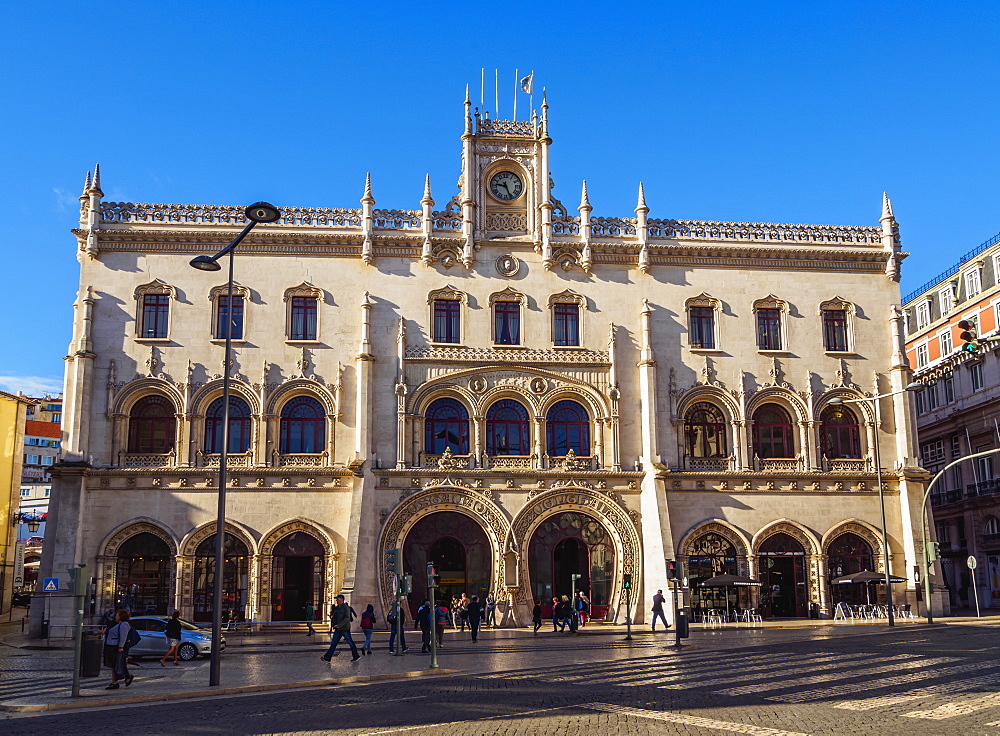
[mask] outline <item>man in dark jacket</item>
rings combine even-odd
[[[471,600],[466,609],[468,621],[470,628],[472,641],[477,643],[477,639],[484,612],[483,606],[480,604],[478,596],[474,595]]]
[[[350,629],[353,611],[346,603],[344,595],[337,595],[336,600],[336,605],[333,611],[332,618],[334,633],[328,651],[320,658],[324,661],[329,663],[341,638],[347,640],[352,652],[352,661],[357,661],[360,657],[356,646],[352,638]]]
[[[422,653],[430,653],[431,645],[432,617],[432,608],[429,600],[425,600],[423,604],[418,610],[416,614],[416,620],[420,627],[422,634]]]

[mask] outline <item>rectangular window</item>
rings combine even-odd
[[[926,413],[926,402],[924,394],[924,390],[920,390],[915,392],[915,403],[916,413],[919,415]]]
[[[949,404],[955,401],[954,382],[954,378],[950,376],[942,381],[944,403]]]
[[[845,310],[839,309],[828,309],[823,311],[824,338],[825,350],[835,352],[848,352],[847,327],[847,315]]]
[[[928,300],[924,300],[916,305],[915,312],[917,327],[917,329],[921,329],[927,326],[930,322],[930,306]]]
[[[553,307],[554,331],[554,344],[558,346],[579,346],[579,306],[575,304],[556,303]]]
[[[979,294],[981,291],[981,272],[978,267],[970,270],[964,274],[966,291],[965,295],[966,299]]]
[[[38,455],[28,454],[30,455],[25,455],[25,464],[36,465],[40,464],[40,456]]]
[[[929,385],[920,393],[924,393],[926,410],[931,411],[935,410],[938,406],[938,394],[936,385]]]
[[[941,462],[945,460],[945,445],[944,440],[940,439],[925,443],[921,447],[921,454],[925,466]]]
[[[937,539],[940,543],[950,545],[950,525],[942,523],[936,524]]]
[[[939,298],[942,316],[949,314],[953,310],[954,304],[954,298],[952,289],[949,287],[939,292]]]
[[[142,317],[140,337],[150,339],[162,339],[167,337],[168,331],[169,295],[161,294],[147,294],[143,296]]]
[[[243,340],[244,322],[244,297],[239,295],[232,295],[232,340]],[[218,298],[216,334],[216,339],[226,339],[229,325],[229,310],[227,302],[227,297],[223,295]]]
[[[950,355],[954,348],[951,330],[941,333],[940,340],[941,356],[944,357]]]
[[[49,466],[53,465],[54,461],[54,457],[48,456],[42,456],[41,459],[41,464],[44,466]]]
[[[313,297],[293,297],[291,308],[291,326],[289,340],[307,340],[312,341],[317,339],[317,300]]]
[[[951,482],[949,490],[963,490],[963,473],[961,465],[956,465],[950,469],[950,478]]]
[[[61,420],[61,414],[58,413],[54,413],[51,420],[54,423],[59,423]]]
[[[928,355],[928,346],[926,342],[919,344],[915,347],[916,364],[916,368],[920,369],[926,366],[929,362]]]
[[[495,343],[501,345],[520,345],[520,333],[519,326],[520,304],[516,302],[498,302],[494,305],[495,323]]]
[[[772,308],[759,308],[757,312],[757,326],[758,346],[760,350],[781,350],[781,310]]]
[[[434,324],[433,341],[441,343],[460,343],[460,301],[451,299],[436,299],[434,303]]]
[[[691,307],[689,317],[690,348],[699,349],[715,349],[714,330],[714,318],[715,310],[710,307]]]
[[[970,378],[972,391],[975,392],[982,390],[984,387],[983,368],[982,363],[974,363],[969,365]]]
[[[20,490],[20,496],[23,497],[29,497],[31,492],[29,488],[23,488],[21,489]]]

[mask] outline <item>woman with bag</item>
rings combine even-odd
[[[129,622],[130,616],[128,610],[122,609],[117,612],[115,624],[106,630],[104,644],[104,664],[112,669],[112,680],[105,690],[119,689],[118,679],[123,679],[127,688],[131,685],[134,678],[127,669],[128,650],[140,641],[141,637]]]
[[[371,655],[371,638],[373,633],[373,629],[376,622],[376,618],[373,605],[369,603],[361,616],[360,623],[361,629],[365,636],[365,641],[360,649],[361,655]]]

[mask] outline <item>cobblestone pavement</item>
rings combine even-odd
[[[442,652],[442,666],[462,669],[460,674],[230,697],[223,696],[60,714],[11,717],[0,728],[5,735],[51,733],[281,734],[287,736],[322,734],[470,734],[715,734],[1000,734],[1000,642],[995,628],[949,625],[820,631],[696,631],[681,652],[668,648],[666,637],[645,635],[629,646],[616,636],[530,638],[509,633],[477,644],[455,641]],[[353,665],[341,655],[331,666],[319,662],[315,652],[286,654],[272,652],[227,658],[230,677],[241,667],[256,669],[296,667],[306,680],[314,673],[312,660],[334,674],[391,660],[404,662],[412,657],[391,658],[384,652]],[[44,680],[46,671],[32,673]]]

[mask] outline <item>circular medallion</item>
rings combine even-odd
[[[500,171],[491,177],[489,185],[489,190],[491,195],[498,200],[505,202],[509,202],[518,198],[521,194],[523,190],[523,185],[519,176],[511,171]]]
[[[497,257],[496,264],[496,268],[498,273],[503,276],[510,277],[516,275],[519,270],[519,263],[518,259],[508,254]]]

